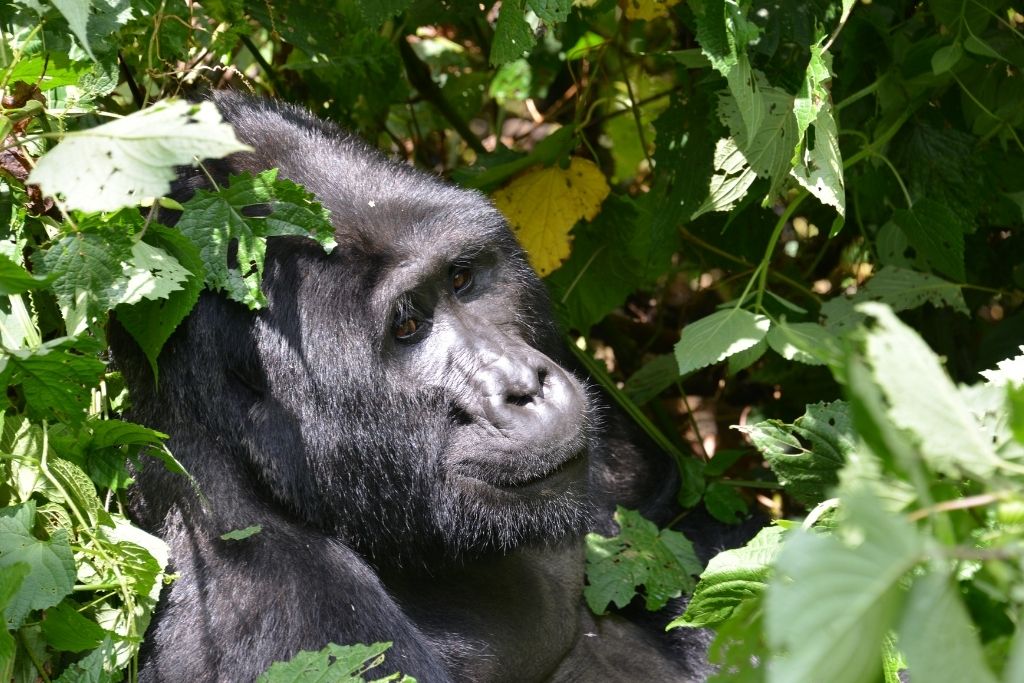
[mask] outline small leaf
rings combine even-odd
[[[611,602],[621,608],[626,606],[637,593],[637,588],[643,585],[647,610],[657,610],[664,606],[668,600],[692,589],[695,582],[693,577],[700,572],[700,564],[689,541],[681,533],[666,529],[659,531],[657,527],[637,512],[618,507],[614,518],[620,529],[619,535],[608,538],[591,532],[586,538],[587,570],[588,585],[584,588],[584,596],[593,613],[603,614]]]
[[[778,420],[767,420],[753,425],[735,428],[747,435],[762,454],[788,494],[809,508],[824,500],[839,481],[838,472],[855,451],[856,440],[847,404],[839,401],[831,403],[820,403],[807,406],[806,413],[791,424],[786,424]]]
[[[713,482],[707,485],[704,495],[704,503],[708,511],[712,516],[726,524],[738,524],[749,512],[748,504],[735,486],[720,482]]]
[[[9,385],[21,385],[30,416],[45,420],[51,420],[55,417],[68,422],[78,422],[84,419],[86,409],[90,406],[92,388],[97,385],[106,365],[96,358],[70,352],[84,346],[86,350],[92,351],[92,346],[87,339],[76,339],[64,337],[49,341],[34,349],[10,350],[0,361],[6,361],[6,369],[0,364],[0,378],[6,377]]]
[[[679,379],[678,364],[673,354],[664,354],[656,357],[644,365],[625,382],[624,390],[631,400],[638,405],[644,405],[674,383]]]
[[[610,190],[602,171],[592,161],[573,156],[567,169],[554,166],[533,169],[518,177],[493,195],[494,204],[504,213],[538,273],[543,276],[555,269],[569,256],[571,239],[568,233],[580,219],[593,220]]]
[[[218,158],[251,149],[238,141],[232,128],[224,123],[212,101],[193,104],[179,100],[165,100],[125,117],[84,131],[68,133],[61,142],[39,159],[26,183],[39,185],[46,196],[63,195],[65,206],[86,211],[108,211],[139,204],[144,198],[161,196],[170,192],[170,184],[177,176],[176,167],[195,164],[202,159]]]
[[[786,532],[781,527],[768,527],[763,529],[744,547],[721,552],[711,559],[703,572],[684,613],[668,625],[668,628],[682,627],[714,627],[728,620],[744,602],[756,599],[763,594],[772,571],[772,566],[781,549]]]
[[[47,610],[41,626],[43,635],[51,646],[60,650],[72,652],[80,652],[93,649],[100,645],[104,638],[106,633],[96,622],[86,618],[66,600],[55,607]]]
[[[257,683],[302,683],[309,681],[328,683],[355,683],[365,680],[360,675],[384,662],[384,654],[391,646],[391,642],[368,645],[359,644],[343,646],[331,643],[319,651],[303,651],[298,653],[288,661],[275,663],[264,673],[257,678]]]
[[[166,299],[174,292],[182,289],[182,283],[188,280],[191,273],[166,251],[139,240],[132,245],[131,258],[123,264],[123,276],[126,282],[119,286],[120,295],[114,304],[131,304],[146,299]]]
[[[935,270],[961,283],[966,279],[964,261],[964,235],[968,228],[951,209],[937,201],[924,198],[917,201],[910,210],[899,210],[893,213],[893,221],[903,231],[911,245],[920,253]]]
[[[825,328],[815,323],[790,323],[783,321],[772,326],[767,335],[767,342],[770,347],[786,359],[812,365],[821,365],[834,355],[836,337]]]
[[[219,537],[223,540],[240,541],[248,538],[262,531],[262,525],[254,525],[241,529],[234,530],[224,533]]]
[[[685,374],[723,360],[731,356],[754,346],[764,339],[770,327],[770,320],[765,316],[751,313],[743,309],[732,307],[719,311],[686,326],[674,348],[680,374]]]
[[[490,59],[491,65],[498,66],[521,58],[532,49],[536,41],[532,30],[525,17],[524,0],[505,0],[501,6],[495,28],[493,41],[491,46]]]
[[[564,22],[567,18],[572,7],[572,0],[526,0],[526,4],[537,16],[540,20],[550,27],[558,23]]]
[[[72,591],[76,574],[75,563],[66,533],[61,530],[55,531],[49,541],[43,541],[34,537],[22,521],[14,517],[0,517],[0,568],[22,563],[30,567],[30,571],[8,603],[4,612],[9,629],[19,628],[32,610],[46,609],[57,604]]]
[[[936,76],[951,70],[960,60],[963,56],[964,52],[962,45],[958,42],[955,42],[950,45],[939,48],[932,56],[931,61],[932,71]]]
[[[43,276],[33,275],[5,255],[0,254],[0,296],[12,296],[47,285],[53,280],[55,276]]]

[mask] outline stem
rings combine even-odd
[[[768,244],[757,271],[758,289],[754,307],[759,311],[762,310],[762,302],[767,283],[768,266],[778,241],[785,226],[796,210],[809,195],[807,191],[802,191],[786,208],[780,216],[773,231]],[[751,287],[748,283],[747,291],[744,292],[744,298]]]
[[[928,517],[935,513],[959,510],[985,506],[999,501],[1005,496],[1001,493],[988,493],[952,500],[944,501],[928,507],[919,509],[911,513],[907,517],[909,521],[916,521]]]
[[[773,490],[783,490],[782,485],[776,482],[767,482],[755,480],[731,479],[714,479],[717,483],[740,488],[747,488]]]

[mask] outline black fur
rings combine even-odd
[[[220,175],[278,167],[282,176],[307,186],[331,212],[339,245],[330,255],[307,239],[284,237],[270,240],[263,284],[269,306],[255,313],[208,292],[161,353],[159,389],[126,335],[113,334],[116,355],[132,388],[136,419],[171,434],[170,447],[199,484],[150,464],[138,470],[132,508],[138,521],[168,541],[178,579],[166,591],[144,647],[143,681],[251,680],[273,662],[330,643],[394,641],[384,668],[414,675],[421,681],[690,680],[706,677],[704,633],[689,632],[672,644],[619,616],[593,617],[582,603],[582,535],[588,527],[608,528],[608,512],[618,502],[635,506],[660,495],[672,469],[667,460],[647,460],[595,407],[599,402],[568,367],[544,291],[500,215],[484,198],[384,159],[364,144],[294,107],[222,94],[215,103],[254,151],[211,166]],[[220,534],[258,523],[263,531],[242,541],[221,541]],[[415,336],[397,340],[396,322],[412,316],[419,321]],[[454,272],[469,272],[471,284],[456,292]]]

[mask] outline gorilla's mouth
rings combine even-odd
[[[491,474],[482,468],[477,471],[460,473],[463,478],[497,489],[514,493],[527,493],[556,487],[560,488],[574,481],[584,479],[587,463],[587,449],[583,448],[576,451],[567,458],[538,473],[525,476],[512,478],[505,476],[487,476]]]

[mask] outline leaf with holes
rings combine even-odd
[[[143,199],[167,194],[180,166],[196,164],[199,160],[223,157],[249,148],[238,141],[232,128],[224,123],[213,102],[191,103],[179,100],[165,100],[125,117],[84,131],[68,133],[60,143],[40,158],[26,183],[38,185],[46,196],[62,196],[65,207],[85,211],[108,211],[139,204]]]

